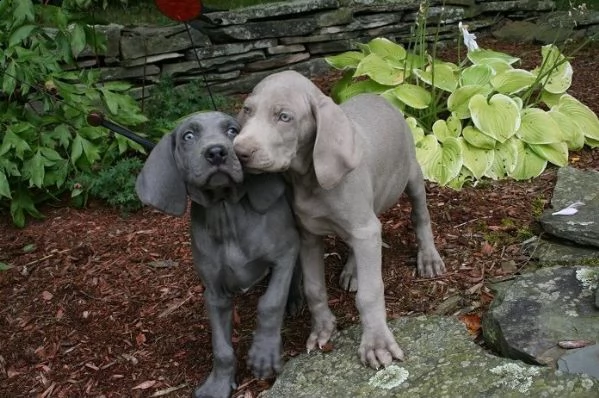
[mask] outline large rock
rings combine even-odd
[[[300,355],[287,363],[271,389],[263,394],[262,398],[278,398],[282,397],[307,398],[408,397],[412,398],[447,397],[539,397],[589,397],[597,391],[599,380],[583,375],[565,374],[546,367],[528,365],[518,361],[490,355],[472,341],[465,328],[457,319],[446,317],[398,318],[389,322],[392,331],[407,355],[405,362],[396,362],[387,368],[376,371],[361,364],[356,356],[360,338],[360,327],[354,326],[341,332],[333,340],[334,349],[330,352],[316,352]]]
[[[530,363],[546,364],[554,366],[556,362],[566,351],[557,344],[562,341],[579,340],[596,341],[599,335],[599,309],[594,306],[596,285],[599,280],[599,267],[550,267],[520,276],[506,289],[497,294],[488,312],[483,319],[483,335],[486,342],[501,354],[510,358],[521,359]],[[599,357],[596,363],[599,366]]]
[[[208,38],[202,33],[194,29],[190,29],[191,40],[185,26],[181,24],[165,27],[142,27],[126,28],[122,29],[120,44],[121,57],[124,59],[133,59],[151,55],[173,52],[184,50],[197,46],[208,46],[211,44]]]
[[[542,266],[570,265],[585,264],[599,264],[599,252],[596,248],[579,246],[567,241],[561,241],[541,239],[536,237],[524,243],[524,253],[528,255]]]
[[[551,203],[553,209],[545,211],[539,220],[544,230],[555,236],[567,239],[580,244],[599,247],[599,189],[589,189],[589,187],[599,187],[599,172],[590,170],[586,171],[580,170],[570,167],[559,168],[558,176]],[[553,215],[553,213],[576,202],[583,202],[575,215]]]

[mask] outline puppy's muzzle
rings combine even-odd
[[[224,164],[226,162],[228,155],[228,151],[224,146],[220,145],[214,145],[209,147],[208,147],[204,153],[204,156],[208,162],[212,165],[217,166]]]

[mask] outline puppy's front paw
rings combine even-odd
[[[256,334],[253,342],[248,354],[248,365],[251,369],[254,375],[258,378],[266,378],[274,375],[280,371],[282,366],[282,361],[281,357],[282,351],[281,334],[271,335]]]
[[[443,275],[446,271],[445,266],[443,261],[441,257],[434,246],[430,248],[424,248],[419,251],[417,257],[417,268],[419,276],[428,278]]]
[[[309,352],[317,348],[315,347],[322,348],[329,341],[336,329],[336,319],[327,307],[327,309],[321,316],[313,316],[312,321],[312,331],[306,343],[306,347],[308,352]]]
[[[391,364],[394,359],[403,360],[404,356],[403,352],[396,342],[392,334],[385,324],[385,327],[380,329],[363,332],[359,349],[359,355],[362,363],[367,364],[374,369],[378,369],[382,366],[385,367]]]
[[[206,381],[195,389],[192,394],[192,398],[229,398],[232,392],[236,387],[233,375],[230,375],[222,377],[215,376],[215,372],[213,370]]]

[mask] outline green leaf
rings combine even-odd
[[[406,122],[408,125],[412,134],[414,140],[414,144],[418,143],[425,136],[423,128],[418,124],[417,120],[413,117],[406,117]]]
[[[519,105],[511,98],[502,94],[494,94],[488,102],[486,97],[480,94],[477,94],[470,99],[469,108],[474,125],[482,132],[502,143],[514,135],[520,126],[521,122]]]
[[[16,68],[16,64],[14,60],[10,60],[4,72],[0,77],[2,78],[2,90],[7,96],[11,96],[14,92],[16,88],[16,84],[17,82],[16,77],[17,73]]]
[[[364,54],[362,52],[354,51],[350,51],[336,55],[330,56],[325,58],[325,61],[331,66],[337,69],[344,70],[352,69],[356,69],[360,62],[364,58]]]
[[[387,63],[384,59],[373,53],[368,55],[361,60],[354,74],[354,77],[367,76],[376,82],[383,85],[394,86],[404,82],[404,71],[393,67]]]
[[[479,94],[486,96],[491,92],[491,88],[487,86],[470,85],[461,87],[449,95],[447,102],[449,111],[456,117],[460,119],[467,119],[471,117],[469,107],[469,103],[471,98],[476,95]]]
[[[83,139],[78,133],[75,137],[71,146],[70,160],[73,165],[75,165],[83,153],[83,145],[82,141]]]
[[[112,114],[118,114],[121,99],[121,95],[112,92],[103,87],[99,89],[103,95],[104,102]]]
[[[13,148],[18,158],[22,160],[24,157],[25,153],[31,151],[31,148],[27,142],[16,134],[13,131],[11,127],[8,127],[4,136],[1,148],[0,146],[0,153],[6,153],[9,149]]]
[[[432,66],[428,66],[425,71],[418,69],[414,69],[414,73],[421,81],[445,91],[452,92],[457,88],[458,82],[451,65],[446,63],[436,63]]]
[[[446,120],[439,119],[432,125],[432,130],[434,134],[442,144],[445,140],[445,139],[449,137],[456,138],[458,137],[460,132],[455,129],[450,129]]]
[[[35,18],[34,8],[33,4],[31,0],[21,0],[17,1],[13,1],[14,6],[13,10],[13,26],[17,26],[21,25],[26,22],[30,22],[33,23]]]
[[[559,126],[551,116],[546,112],[537,108],[526,108],[521,113],[521,122],[520,127],[515,134],[523,141],[529,144],[550,144],[564,141],[565,138]]]
[[[356,95],[364,93],[374,93],[379,94],[389,89],[389,86],[382,85],[370,79],[356,81],[352,81],[352,72],[346,72],[342,78],[334,86],[331,91],[331,95],[337,103],[341,103]]]
[[[37,210],[29,192],[27,190],[19,189],[14,192],[13,198],[10,205],[10,210],[11,216],[15,225],[20,228],[24,227],[25,223],[25,219],[26,213],[36,218],[43,218],[43,215]]]
[[[70,34],[70,44],[72,53],[74,57],[77,57],[84,49],[86,45],[86,35],[85,30],[83,25],[79,24],[74,24],[71,29]]]
[[[10,36],[8,46],[11,47],[15,46],[20,43],[31,35],[33,31],[37,29],[37,25],[23,25],[16,29]]]
[[[496,75],[490,80],[491,84],[496,91],[506,94],[514,94],[529,88],[534,83],[536,79],[535,75],[528,71],[520,69],[510,69]]]
[[[573,121],[575,122],[586,137],[598,141],[599,139],[599,120],[596,114],[588,107],[570,95],[569,94],[565,94],[560,97],[559,104],[553,108],[567,116]]]
[[[432,99],[430,92],[423,87],[411,84],[405,83],[389,91],[399,100],[409,106],[416,109],[426,109],[429,105]]]
[[[446,119],[447,126],[452,136],[457,137],[461,134],[462,130],[462,124],[460,119],[452,115],[451,115]]]
[[[42,189],[45,172],[45,161],[39,149],[32,158],[26,160],[23,165],[24,177],[28,178],[30,187],[34,186]]]
[[[15,267],[11,265],[3,262],[0,262],[0,271],[4,271],[8,270],[12,268],[14,268]]]
[[[458,176],[450,181],[447,185],[447,187],[457,190],[460,190],[463,186],[466,183],[475,179],[471,172],[466,168],[463,166]]]
[[[483,149],[494,149],[498,141],[494,139],[483,133],[474,126],[466,126],[462,131],[462,135],[465,140],[471,145],[478,148]]]
[[[543,77],[541,81],[544,90],[550,93],[557,94],[566,92],[571,85],[572,81],[573,70],[571,65],[561,53],[555,45],[550,44],[550,45],[543,46],[541,51],[543,60],[541,67],[535,69],[533,72],[538,76],[544,75],[545,73],[549,73],[547,77]]]
[[[462,147],[463,159],[463,166],[469,170],[472,176],[478,179],[482,178],[488,169],[492,166],[494,158],[494,151],[491,149],[482,149],[471,145],[462,137],[459,137],[459,141]]]
[[[559,100],[563,94],[564,93],[557,94],[553,94],[543,90],[541,96],[541,101],[545,103],[547,106],[552,107],[556,106],[559,102]]]
[[[457,139],[452,137],[447,137],[440,147],[432,154],[427,165],[430,174],[431,180],[435,181],[443,186],[448,184],[453,179],[458,176],[463,164],[463,160],[462,147]]]
[[[416,143],[415,147],[416,151],[416,157],[422,169],[423,175],[425,179],[431,179],[430,166],[431,160],[439,150],[440,145],[435,136],[431,134],[426,135]]]
[[[468,59],[474,64],[488,64],[494,61],[501,61],[511,65],[519,61],[520,59],[507,54],[491,50],[483,49],[477,49],[479,50],[469,51],[467,54]]]
[[[37,246],[33,243],[29,243],[31,244],[26,244],[26,245],[22,247],[22,252],[25,253],[30,253],[36,250]]]
[[[582,131],[578,125],[568,116],[562,113],[555,107],[546,113],[557,123],[570,150],[576,150],[580,149],[584,146],[585,142],[585,137]]]
[[[515,140],[518,153],[516,167],[509,174],[510,177],[518,180],[526,180],[534,178],[540,175],[545,169],[547,165],[547,161],[536,154],[528,145],[521,141]]]
[[[12,198],[10,187],[7,177],[4,171],[0,170],[0,196],[3,196],[10,199]]]
[[[473,65],[466,68],[461,72],[460,78],[460,82],[462,86],[475,85],[482,86],[488,84],[494,72],[493,68],[491,66],[484,64],[478,65]]]
[[[550,144],[540,145],[529,144],[529,147],[538,155],[542,158],[552,163],[557,166],[562,167],[568,165],[568,148],[566,142],[563,142]]]
[[[518,147],[516,142],[517,140],[512,137],[506,141],[497,145],[494,150],[494,155],[493,162],[490,168],[486,171],[485,176],[495,180],[504,178],[511,173],[512,173],[516,166],[518,159]]]
[[[404,47],[388,39],[384,38],[376,38],[367,43],[367,47],[371,54],[375,54],[384,59],[403,60],[406,56],[407,53]]]

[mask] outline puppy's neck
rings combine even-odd
[[[236,203],[239,202],[246,192],[242,184],[234,184],[216,189],[208,189],[204,190],[188,186],[188,195],[192,201],[203,207],[210,207],[218,204],[222,202]]]

